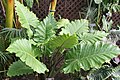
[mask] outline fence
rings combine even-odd
[[[62,18],[66,18],[70,20],[79,19],[82,11],[82,8],[86,7],[87,1],[88,0],[58,0],[55,14],[56,19],[60,18],[59,17],[59,14]],[[37,3],[34,3],[32,10],[35,14],[36,12],[36,14],[39,18],[40,19],[46,18],[44,17],[47,16],[48,12],[49,12],[49,8],[50,0],[39,0],[39,7]],[[120,24],[120,13],[113,13],[112,19],[114,23],[113,26],[117,26],[115,25]]]

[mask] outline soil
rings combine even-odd
[[[38,79],[38,77],[32,74],[30,75],[18,76],[19,77],[15,76],[17,77],[8,78],[0,79],[1,80],[45,80],[43,79]],[[62,74],[58,74],[55,78],[54,80],[70,80],[69,77],[69,75]]]
[[[29,75],[25,76],[26,75],[22,76],[16,77],[18,76],[10,78],[5,78],[1,80],[36,80],[36,77],[33,75]]]

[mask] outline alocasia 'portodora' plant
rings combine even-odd
[[[17,75],[17,76],[34,72],[36,72],[40,74],[42,73],[46,75],[46,77],[55,77],[56,74],[61,71],[66,74],[69,73],[75,73],[76,71],[80,71],[80,69],[86,70],[90,70],[92,68],[100,68],[104,62],[108,61],[112,58],[118,55],[120,51],[120,49],[116,46],[102,42],[102,39],[108,35],[108,34],[102,31],[95,31],[91,33],[89,31],[89,24],[88,20],[84,19],[72,21],[68,21],[67,24],[60,26],[60,22],[57,22],[52,15],[47,15],[49,16],[42,20],[44,21],[39,21],[38,19],[33,12],[29,11],[28,8],[16,0],[15,1],[15,8],[16,12],[19,17],[19,20],[21,24],[21,26],[27,30],[28,38],[20,39],[18,39],[12,43],[11,44],[6,50],[13,54],[14,53],[20,60],[13,63],[9,68],[7,75],[11,77]],[[63,64],[58,66],[60,67],[59,68],[57,67],[60,62],[61,64],[61,60]],[[56,28],[58,31],[60,27],[62,29],[58,32],[57,33]],[[67,21],[68,20],[62,19],[63,20]],[[48,61],[45,60],[48,59]]]

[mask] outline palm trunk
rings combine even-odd
[[[6,11],[6,27],[8,28],[12,28],[13,26],[13,21],[14,9],[13,11],[14,7],[14,0],[7,0]]]

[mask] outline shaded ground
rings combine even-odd
[[[0,80],[45,80],[43,79],[39,79],[40,77],[33,75],[26,75],[17,77],[7,78],[3,78],[5,79],[0,78]],[[55,80],[70,80],[68,75],[60,74],[58,74],[55,78]]]

